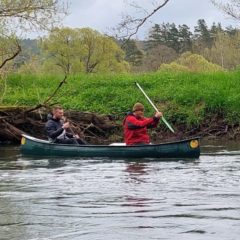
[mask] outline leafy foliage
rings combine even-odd
[[[66,13],[66,9],[64,3],[59,0],[19,0],[15,1],[11,0],[0,0],[0,60],[0,66],[1,72],[4,66],[4,72],[13,70],[9,66],[21,51],[21,47],[18,40],[17,36],[23,32],[35,30],[45,30],[49,29],[59,22]]]
[[[163,71],[172,71],[172,72],[176,71],[181,72],[181,71],[186,72],[214,72],[223,71],[223,69],[219,66],[210,62],[209,62],[203,57],[199,55],[195,54],[191,54],[190,52],[185,52],[187,53],[182,54],[180,58],[179,58],[175,61],[169,64],[164,64],[160,66],[160,70]]]
[[[110,38],[101,34],[98,32],[88,28],[79,29],[65,28],[56,28],[51,31],[50,35],[42,40],[42,47],[45,52],[47,59],[46,61],[48,66],[56,67],[56,66],[66,74],[83,72],[87,73],[100,72],[122,72],[128,70],[128,64],[124,60],[124,53],[117,44],[117,43]]]
[[[175,51],[179,55],[188,51],[192,53],[200,55],[207,59],[208,61],[219,65],[227,69],[236,69],[239,63],[239,44],[236,43],[239,42],[239,29],[234,28],[230,26],[223,29],[220,23],[213,23],[212,26],[208,27],[204,19],[199,19],[196,26],[195,25],[193,34],[190,29],[187,25],[181,25],[177,26],[172,23],[155,24],[151,29],[149,33],[148,40],[146,43],[146,53],[145,55],[148,61],[143,58],[143,63],[150,62],[156,57],[150,53],[158,52],[159,46],[164,46],[169,48]],[[169,51],[168,58],[174,58],[174,53]],[[160,63],[170,63],[165,61]],[[155,71],[154,66],[151,70]]]
[[[83,74],[71,76],[53,101],[54,102],[62,105],[68,109],[75,109],[83,111],[90,111],[94,112],[112,114],[121,120],[132,107],[135,102],[141,102],[145,105],[146,111],[146,115],[152,115],[154,111],[145,98],[136,86],[134,82],[138,81],[145,91],[159,109],[163,111],[166,118],[173,123],[185,123],[189,125],[198,125],[204,117],[214,114],[220,114],[226,118],[232,124],[240,122],[240,109],[239,105],[240,97],[240,86],[239,82],[240,72],[188,73],[159,72],[148,74],[114,74],[96,74],[92,75],[88,74]],[[33,75],[11,75],[7,80],[9,84],[3,102],[4,105],[26,105],[31,106],[43,102],[53,91],[59,83],[61,76]]]
[[[63,1],[57,0],[19,0],[15,1],[11,0],[0,0],[0,4],[1,8],[0,13],[0,23],[8,29],[12,27],[13,29],[22,28],[25,30],[28,29],[32,30],[32,28],[44,30],[49,29],[57,23],[59,23],[62,18],[66,13],[67,5],[65,5]]]

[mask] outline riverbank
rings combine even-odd
[[[154,110],[136,86],[135,82],[139,83],[154,103],[163,113],[168,122],[174,127],[176,134],[172,134],[162,123],[157,130],[153,130],[151,134],[154,141],[163,141],[174,138],[185,138],[191,136],[197,136],[214,138],[239,139],[240,107],[240,86],[239,82],[240,76],[240,71],[233,72],[201,73],[170,73],[124,74],[101,75],[95,74],[69,76],[46,106],[42,103],[52,95],[62,80],[63,76],[10,75],[6,81],[5,88],[1,91],[0,105],[4,106],[4,110],[0,110],[1,123],[5,121],[7,116],[11,110],[20,106],[20,112],[12,113],[8,119],[13,118],[7,122],[22,131],[29,132],[38,138],[45,135],[40,129],[31,128],[35,120],[30,118],[32,113],[26,116],[26,109],[32,108],[43,104],[43,108],[37,110],[35,115],[44,116],[49,111],[48,107],[53,104],[59,104],[69,111],[71,116],[71,111],[82,113],[78,119],[73,119],[75,126],[82,130],[81,126],[77,126],[83,115],[87,112],[95,116],[105,116],[106,121],[111,121],[115,128],[108,130],[99,128],[99,134],[105,135],[102,140],[97,140],[98,134],[90,136],[90,143],[95,136],[95,141],[101,143],[109,141],[118,141],[122,140],[122,130],[121,123],[125,115],[132,107],[135,102],[142,102],[145,106],[145,116],[153,116]],[[43,128],[46,118],[42,117],[38,117],[36,125],[39,124],[39,128]],[[90,120],[84,123],[85,128],[94,123]],[[9,133],[10,136],[12,131],[10,126]],[[2,131],[6,123],[1,126]],[[28,122],[24,122],[24,119],[28,119]]]
[[[37,109],[33,108],[23,107],[10,107],[12,108],[4,107],[0,107],[0,142],[16,143],[20,143],[21,137],[23,133],[42,139],[46,139],[46,134],[44,128],[45,124],[47,121],[47,116],[50,111],[43,107]],[[106,142],[110,133],[115,129],[116,129],[120,126],[118,124],[111,120],[111,117],[106,115],[99,115],[89,112],[83,112],[66,110],[65,112],[65,116],[70,123],[71,129],[74,133],[85,139],[90,143],[94,144],[98,144]]]
[[[47,119],[48,110],[44,109],[40,109],[29,112],[29,108],[12,107],[12,108],[0,108],[0,144],[7,143],[20,143],[22,133],[23,133],[42,139],[47,139],[44,130],[44,126]],[[215,140],[213,139],[240,140],[240,126],[236,124],[234,125],[230,125],[220,116],[215,115],[215,118],[208,119],[204,119],[200,125],[190,128],[183,124],[171,124],[175,131],[175,133],[170,132],[163,122],[160,123],[158,128],[149,130],[152,141],[156,143],[178,140],[184,139],[197,136],[206,139]],[[108,144],[114,142],[123,142],[123,131],[122,126],[119,120],[114,119],[115,115],[99,115],[94,113],[69,110],[64,113],[71,124],[71,127],[74,132],[78,134],[88,142],[92,144]]]

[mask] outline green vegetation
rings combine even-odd
[[[196,73],[177,73],[162,72],[143,74],[110,74],[106,75],[92,74],[73,75],[68,78],[67,83],[61,88],[56,97],[52,102],[56,102],[68,109],[74,109],[82,111],[88,111],[118,115],[121,119],[128,110],[131,110],[132,105],[137,101],[142,102],[146,107],[146,115],[154,113],[152,108],[134,83],[135,81],[139,82],[148,95],[164,114],[169,121],[175,124],[179,124],[183,123],[191,126],[200,124],[203,118],[218,114],[232,124],[240,122],[240,71],[233,72]],[[10,75],[7,80],[7,87],[5,91],[5,96],[0,104],[9,106],[16,105],[24,106],[22,105],[32,106],[43,102],[50,95],[51,95],[62,79],[62,76],[18,75]]]
[[[216,72],[223,71],[223,68],[222,68],[218,65],[212,63],[208,61],[202,56],[197,54],[193,54],[190,52],[184,52],[177,60],[172,62],[169,64],[163,64],[161,65],[159,70],[161,71],[165,71],[176,72],[176,71],[181,72]]]
[[[87,73],[96,73],[123,72],[128,70],[128,63],[124,59],[124,53],[113,39],[89,28],[76,29],[68,28],[55,28],[50,33],[50,35],[42,40],[43,53],[47,55],[44,61],[44,68],[45,72],[51,71],[52,73],[61,71],[62,73],[71,74],[75,74],[80,72]]]

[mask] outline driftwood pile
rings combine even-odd
[[[46,134],[44,130],[44,127],[47,120],[47,115],[49,114],[49,110],[43,108],[39,108],[34,110],[25,108],[15,107],[7,108],[0,107],[0,142],[12,142],[19,143],[21,138],[21,134],[25,133],[38,138],[46,139]],[[117,124],[109,115],[98,115],[94,113],[87,112],[69,111],[65,111],[65,115],[70,123],[71,125],[71,130],[75,133],[80,135],[80,137],[84,139],[88,142],[94,144],[98,144],[107,143],[111,141],[109,138],[113,136],[112,135],[113,131],[121,130],[121,125]]]
[[[44,130],[44,127],[47,120],[47,116],[50,111],[43,107],[36,107],[31,109],[16,107],[0,107],[0,143],[7,142],[16,143],[20,143],[21,134],[25,133],[38,138],[46,139],[46,134]],[[65,116],[70,123],[72,131],[90,144],[107,144],[113,142],[123,142],[123,130],[121,124],[116,123],[114,116],[108,115],[99,115],[95,113],[74,111],[65,111]],[[240,139],[240,124],[230,125],[225,121],[223,116],[216,115],[205,119],[199,126],[189,128],[184,125],[176,125],[172,124],[175,130],[174,134],[167,129],[163,123],[160,123],[160,125],[157,129],[153,129],[150,134],[153,142],[162,142],[178,140],[196,136],[211,139],[223,138],[236,140]]]

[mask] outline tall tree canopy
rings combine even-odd
[[[62,16],[66,14],[67,5],[66,1],[54,0],[0,0],[0,39],[1,37],[0,46],[0,69],[17,56],[21,50],[21,48],[16,36],[23,30],[44,30],[49,29],[61,20]]]
[[[161,45],[165,45],[170,48],[174,49],[177,53],[182,53],[182,52],[191,50],[191,36],[192,34],[189,27],[185,25],[180,25],[177,27],[173,22],[172,24],[168,23],[164,23],[160,25],[159,24],[155,24],[150,31],[149,35],[149,39],[148,46],[150,48],[154,47],[160,44]]]
[[[58,66],[65,74],[83,72],[89,73],[96,72],[120,72],[128,70],[128,64],[124,60],[124,53],[115,41],[107,36],[103,35],[98,32],[88,28],[79,29],[63,28],[56,28],[52,30],[49,36],[44,38],[42,42],[42,47],[46,54],[47,58],[45,62],[48,68],[54,69],[54,66]]]

